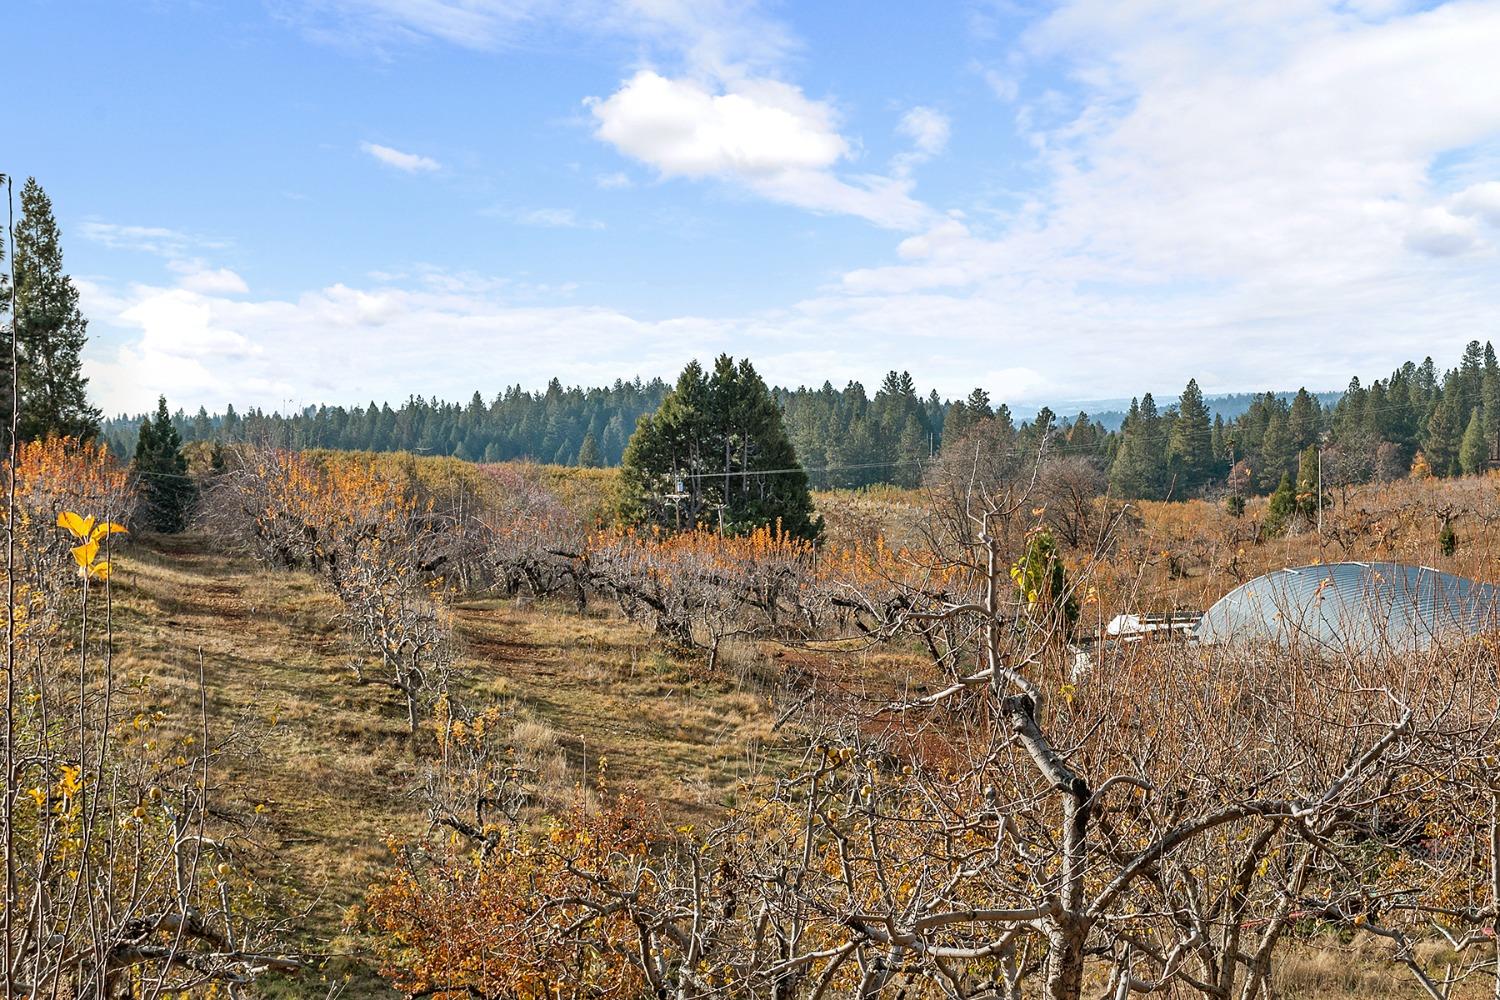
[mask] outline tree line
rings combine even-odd
[[[989,447],[1048,450],[1085,461],[1113,495],[1133,499],[1178,499],[1203,495],[1249,496],[1274,492],[1284,477],[1295,485],[1312,449],[1321,451],[1324,484],[1348,484],[1416,475],[1450,476],[1481,471],[1500,458],[1500,368],[1491,344],[1472,341],[1455,367],[1441,373],[1432,358],[1409,362],[1367,385],[1355,377],[1335,403],[1307,390],[1233,397],[1230,417],[1191,380],[1177,398],[1163,405],[1149,392],[1133,399],[1117,430],[1084,412],[1065,417],[1044,406],[1031,420],[1019,419],[981,387],[957,401],[919,392],[910,373],[890,371],[871,396],[860,382],[767,390],[811,488],[855,488],[879,484],[917,486],[943,448],[968,447],[980,432]],[[311,406],[288,415],[254,409],[171,414],[171,424],[183,441],[248,442],[282,447],[411,452],[488,462],[522,459],[584,467],[619,466],[641,419],[657,412],[675,386],[660,379],[623,381],[604,387],[566,387],[555,378],[541,392],[511,386],[488,401],[477,391],[466,405],[414,396],[401,405]],[[122,415],[103,422],[102,433],[118,455],[133,453],[143,418]]]

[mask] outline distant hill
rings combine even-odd
[[[1083,411],[1110,431],[1119,430],[1131,402],[1129,398],[1077,400],[1047,405],[1061,418],[1070,418]],[[1226,422],[1243,415],[1249,408],[1254,399],[1261,397],[1264,393],[1245,392],[1204,396],[1205,402],[1213,415],[1222,416]],[[1340,390],[1315,392],[1311,393],[1325,409],[1335,406],[1344,393]],[[1011,408],[1016,417],[1031,419],[1038,413],[1039,406],[1016,405]],[[1176,396],[1163,396],[1156,399],[1158,408],[1163,410],[1174,403]],[[1275,392],[1276,397],[1289,402],[1296,394],[1296,390]]]

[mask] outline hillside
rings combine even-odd
[[[430,731],[409,740],[402,709],[387,691],[358,684],[349,669],[350,645],[335,623],[338,605],[307,573],[267,570],[205,533],[139,536],[117,557],[113,588],[117,672],[130,681],[136,709],[166,715],[153,732],[163,743],[193,733],[198,723],[198,671],[201,652],[210,732],[234,742],[215,772],[220,818],[229,830],[262,823],[253,833],[266,868],[295,893],[297,936],[311,953],[330,956],[323,973],[263,984],[267,996],[324,996],[321,975],[352,976],[347,996],[393,995],[376,976],[358,933],[358,912],[368,886],[390,861],[389,841],[423,836],[430,826],[415,792],[423,764],[435,751]],[[667,651],[643,629],[602,607],[589,611],[479,598],[455,606],[456,639],[461,652],[459,691],[465,699],[506,703],[514,712],[513,746],[542,764],[532,790],[534,815],[568,809],[587,786],[592,801],[602,758],[614,791],[638,791],[659,807],[667,824],[712,822],[777,755],[775,693],[787,683],[801,683],[824,659],[746,645],[733,650],[720,674],[707,677],[695,661]],[[888,665],[905,658],[886,652],[870,651],[841,658],[859,677],[889,677]]]
[[[351,641],[335,621],[340,605],[310,573],[268,570],[208,532],[173,536],[141,535],[118,555],[113,580],[116,672],[136,685],[128,695],[142,712],[162,711],[156,739],[186,738],[196,727],[200,654],[207,693],[208,730],[229,745],[214,771],[219,823],[256,843],[262,871],[288,892],[285,905],[304,949],[327,960],[313,973],[258,985],[264,996],[324,996],[347,976],[346,996],[395,996],[376,974],[362,913],[367,887],[392,865],[391,844],[429,834],[429,819],[415,792],[436,745],[428,728],[412,741],[393,692],[357,682],[350,669]],[[603,760],[611,792],[637,792],[661,811],[664,826],[712,823],[800,753],[796,726],[780,727],[783,708],[814,683],[831,697],[875,704],[933,676],[924,654],[898,645],[862,646],[834,655],[770,643],[733,643],[711,675],[699,656],[670,651],[660,639],[600,601],[581,612],[569,603],[476,596],[452,604],[459,667],[452,690],[466,701],[506,705],[511,750],[536,766],[527,790],[526,823],[567,811],[581,800],[602,807],[596,788]],[[1496,487],[1490,479],[1368,488],[1328,513],[1330,541],[1303,531],[1263,543],[1253,540],[1263,501],[1238,520],[1205,503],[1143,505],[1113,558],[1093,569],[1105,596],[1097,614],[1128,606],[1204,606],[1240,578],[1281,565],[1324,558],[1397,557],[1491,578]],[[1278,972],[1287,997],[1416,995],[1409,981],[1383,961],[1384,945],[1360,938],[1355,945],[1312,939],[1289,949]],[[924,502],[918,493],[820,493],[818,506],[830,520],[829,546],[861,546],[911,525]],[[1449,510],[1464,542],[1452,557],[1437,553],[1431,509]]]

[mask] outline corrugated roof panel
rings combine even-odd
[[[1204,643],[1265,640],[1323,646],[1332,649],[1421,649],[1444,637],[1459,637],[1500,625],[1500,588],[1427,568],[1393,563],[1348,562],[1305,566],[1275,571],[1250,581],[1228,593],[1205,613],[1194,634]]]

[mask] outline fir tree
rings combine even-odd
[[[87,323],[78,307],[78,292],[63,269],[60,235],[49,198],[33,177],[27,181],[20,194],[22,219],[15,231],[14,251],[16,313],[12,318],[12,331],[16,339],[19,405],[18,434],[24,441],[59,435],[90,439],[98,433],[100,414],[86,400],[87,379],[81,375],[81,353],[87,339]],[[0,404],[8,427],[9,395]]]
[[[775,399],[747,359],[737,363],[725,354],[717,359],[711,377],[696,361],[689,364],[655,413],[642,418],[625,451],[622,464],[623,515],[628,519],[682,527],[722,525],[727,532],[742,533],[774,523],[795,537],[814,538],[821,534],[822,520],[815,516],[807,479],[788,437]]]
[[[1317,442],[1322,418],[1321,409],[1316,399],[1304,388],[1300,388],[1292,401],[1288,416],[1288,431],[1291,441],[1291,447],[1300,454],[1303,450]]]
[[[1487,464],[1488,450],[1482,414],[1480,409],[1476,407],[1472,411],[1467,427],[1461,441],[1458,458],[1462,472],[1467,475],[1475,475],[1483,472]]]
[[[1270,413],[1259,451],[1258,480],[1263,488],[1267,488],[1273,483],[1278,483],[1283,476],[1289,475],[1297,460],[1297,451],[1293,445],[1287,417],[1279,408]]]
[[[1168,448],[1168,474],[1175,479],[1175,492],[1181,495],[1192,494],[1208,483],[1213,471],[1214,459],[1212,444],[1212,429],[1209,419],[1209,414],[1196,380],[1189,380],[1179,400],[1177,417],[1172,425]]]
[[[1422,450],[1433,473],[1438,476],[1450,476],[1458,470],[1458,451],[1462,434],[1457,415],[1453,411],[1448,399],[1442,398],[1435,405],[1428,420]]]
[[[1318,509],[1320,497],[1319,456],[1316,446],[1310,444],[1299,453],[1297,481],[1295,487],[1297,512],[1309,519],[1315,518]]]
[[[1484,419],[1487,456],[1500,457],[1500,362],[1497,362],[1496,353],[1492,345],[1487,342],[1485,346],[1483,372],[1481,379],[1480,405]]]
[[[585,436],[580,446],[577,458],[577,465],[586,468],[598,468],[602,462],[597,442],[592,432],[588,432]]]
[[[166,399],[162,395],[154,418],[148,418],[142,423],[134,460],[134,470],[140,481],[141,515],[146,525],[153,530],[165,533],[178,533],[186,527],[196,499],[196,484],[188,475],[188,464],[181,450],[181,439],[168,411]]]
[[[1267,514],[1262,526],[1262,533],[1268,537],[1275,537],[1285,532],[1297,512],[1297,501],[1296,492],[1289,474],[1283,473],[1278,487],[1272,494],[1268,503]]]

